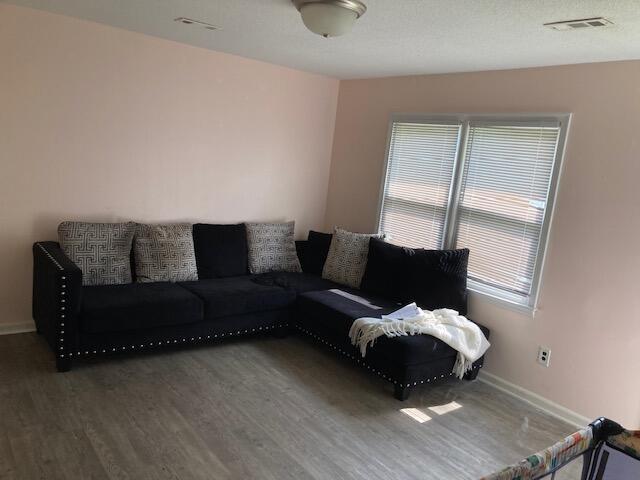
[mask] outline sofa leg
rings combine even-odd
[[[285,338],[289,335],[290,331],[289,327],[287,326],[280,326],[282,327],[278,327],[273,330],[273,335],[277,338]]]
[[[57,371],[62,373],[70,371],[72,367],[72,360],[69,358],[58,358],[60,357],[56,358],[56,365]]]
[[[480,369],[481,368],[477,367],[469,371],[464,374],[464,380],[471,381],[476,379],[479,373]]]
[[[397,384],[394,387],[394,396],[397,400],[402,401],[408,400],[410,391],[408,387],[402,387],[401,385]]]

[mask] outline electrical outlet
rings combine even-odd
[[[550,367],[550,358],[551,352],[550,348],[542,346],[540,346],[538,351],[537,362],[546,367]]]

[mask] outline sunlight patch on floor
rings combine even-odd
[[[436,406],[428,407],[428,410],[438,415],[442,415],[458,409],[463,407],[458,402],[453,401],[446,404]]]
[[[401,412],[410,417],[416,421],[420,423],[424,423],[432,419],[430,417],[416,408],[403,408],[405,409],[400,409],[400,413]]]
[[[462,408],[462,405],[454,401],[445,404],[432,406],[426,408],[430,411],[438,415],[442,415]],[[430,416],[417,408],[404,408],[399,410],[402,413],[408,416],[414,420],[420,423],[424,423],[432,419]]]

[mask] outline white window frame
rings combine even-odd
[[[487,121],[492,124],[504,122],[509,125],[549,121],[558,123],[560,128],[545,210],[541,227],[540,239],[536,256],[530,295],[524,295],[508,292],[502,289],[479,283],[469,279],[468,287],[473,297],[477,295],[488,300],[521,312],[534,314],[537,308],[547,249],[566,148],[566,142],[572,117],[572,113],[531,113],[509,114],[460,114],[393,114],[389,121],[386,147],[377,212],[377,230],[380,232],[387,179],[392,132],[394,123],[416,123],[457,124],[461,125],[448,200],[441,248],[446,249],[455,248],[457,219],[459,208],[459,200],[466,160],[468,134],[470,123]]]

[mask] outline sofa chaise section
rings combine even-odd
[[[394,394],[400,401],[408,398],[410,388],[451,376],[457,354],[455,350],[437,338],[427,335],[417,335],[388,338],[383,336],[377,339],[374,346],[368,348],[364,358],[359,350],[351,344],[348,334],[354,320],[361,317],[378,317],[398,309],[400,304],[351,289],[334,289],[303,293],[299,296],[293,324],[301,331],[342,354],[357,364],[370,370],[394,384]],[[469,380],[475,379],[484,361],[483,357],[474,363],[473,370],[467,373],[465,378]],[[489,338],[489,330],[480,326],[485,336]]]

